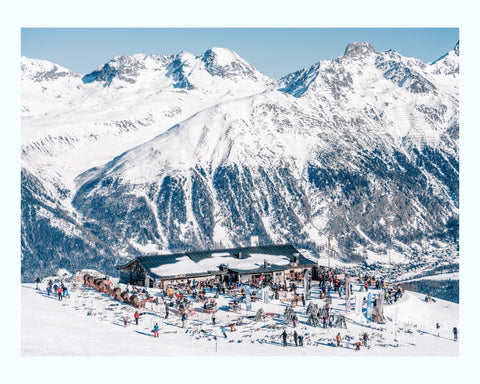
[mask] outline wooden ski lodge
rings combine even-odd
[[[205,280],[215,278],[221,282],[241,282],[254,281],[262,276],[265,281],[284,282],[288,274],[311,271],[316,274],[317,263],[303,256],[296,248],[289,244],[283,245],[270,245],[188,252],[171,254],[164,254],[145,256],[138,256],[127,263],[116,267],[120,272],[120,283],[135,285],[164,288],[170,284],[185,283],[187,279]]]

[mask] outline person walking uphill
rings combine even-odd
[[[158,323],[155,323],[153,330],[154,336],[156,338],[160,337],[159,336],[159,328]]]
[[[64,284],[62,287],[63,291],[63,297],[71,298],[70,297],[68,289],[68,286],[67,288]]]
[[[139,311],[135,311],[134,316],[136,326],[137,325],[138,325],[139,318],[140,316],[138,312]]]
[[[63,300],[63,289],[59,286],[57,289],[58,300],[60,301]]]
[[[453,329],[454,341],[457,341],[458,337],[458,331],[457,327],[454,327]]]

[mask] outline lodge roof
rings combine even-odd
[[[126,264],[117,266],[117,270],[126,268],[136,261],[153,277],[162,279],[183,277],[187,278],[221,274],[226,272],[220,270],[220,265],[227,265],[229,270],[238,274],[257,273],[276,271],[292,268],[296,256],[297,260],[296,267],[311,267],[317,263],[307,259],[294,247],[290,244],[283,245],[270,245],[197,251],[180,253],[143,256],[138,256]],[[268,264],[266,269],[264,265],[265,260]]]

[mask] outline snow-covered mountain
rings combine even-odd
[[[87,75],[80,76],[49,62],[22,58],[22,163],[33,172],[45,169],[48,174],[53,167],[60,181],[69,189],[73,188],[73,179],[81,172],[91,167],[103,164],[122,152],[148,140],[195,113],[223,101],[261,92],[272,85],[273,81],[228,49],[212,48],[199,58],[185,52],[171,56],[156,55],[148,56],[139,54],[127,57],[119,56]]]
[[[198,58],[190,54],[118,57],[82,78],[53,64],[22,59],[23,85],[22,157],[25,179],[21,190],[43,190],[33,198],[23,199],[22,256],[35,261],[40,248],[34,245],[36,214],[41,212],[44,225],[56,225],[68,238],[74,234],[81,252],[91,255],[86,238],[94,239],[91,246],[114,258],[143,252],[246,244],[252,236],[259,236],[261,243],[287,241],[314,251],[325,245],[327,235],[332,236],[335,250],[348,258],[366,249],[377,251],[393,246],[407,254],[433,240],[455,241],[458,219],[458,104],[459,46],[430,65],[391,51],[378,53],[368,43],[353,43],[347,47],[343,56],[335,60],[323,61],[274,81],[269,79],[230,50],[213,48]],[[51,243],[61,256],[57,263],[68,263],[71,259],[61,235]],[[60,215],[75,223],[75,232],[59,220]],[[43,201],[49,197],[62,216]],[[54,102],[58,95],[64,102]]]

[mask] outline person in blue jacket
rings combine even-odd
[[[187,318],[185,311],[182,315],[182,328],[186,327],[185,326],[185,322]]]
[[[153,330],[154,334],[154,337],[158,338],[159,336],[159,328],[158,323],[155,323]]]

